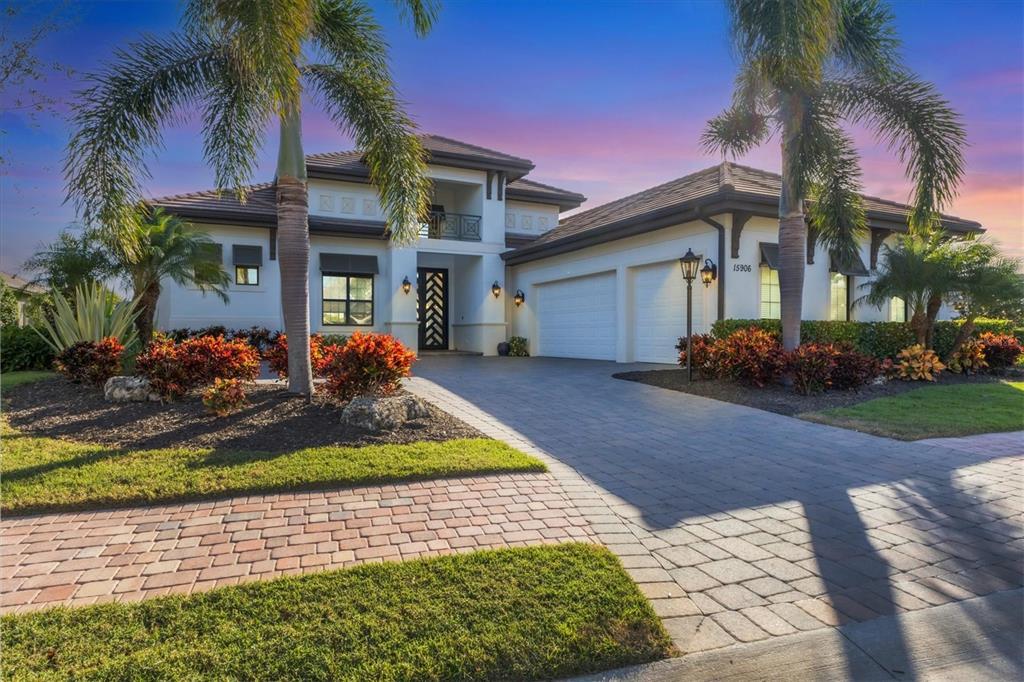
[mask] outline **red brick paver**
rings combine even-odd
[[[0,524],[2,612],[22,612],[61,603],[74,605],[133,600],[173,593],[188,593],[241,582],[323,570],[376,561],[397,560],[507,546],[591,540],[593,531],[551,474],[512,474],[327,491],[242,497],[209,502],[4,519]]]

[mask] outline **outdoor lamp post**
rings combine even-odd
[[[683,276],[687,284],[686,336],[687,370],[688,381],[692,382],[693,371],[692,364],[692,284],[697,275],[700,258],[693,253],[691,248],[685,254],[679,261]]]

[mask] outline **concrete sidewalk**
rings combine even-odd
[[[980,681],[993,682],[1024,680],[1024,591],[1018,589],[922,610],[826,630],[802,633],[580,678],[575,682],[664,682],[680,680],[725,682],[785,679],[789,682],[851,680],[936,680],[962,682]],[[903,644],[894,646],[892,632],[901,631]]]

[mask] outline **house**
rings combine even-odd
[[[27,307],[32,298],[46,294],[46,289],[39,285],[28,281],[16,275],[0,272],[0,283],[12,290],[17,304],[16,313],[16,324],[20,327],[26,325],[28,320]]]
[[[513,335],[527,337],[531,354],[620,361],[675,362],[675,343],[685,330],[685,287],[677,259],[689,249],[718,265],[718,278],[708,287],[694,283],[694,331],[707,332],[715,319],[779,317],[777,206],[781,180],[779,175],[727,162],[562,219],[586,200],[582,195],[529,180],[532,162],[497,151],[429,134],[423,139],[434,189],[431,212],[414,247],[394,248],[386,240],[377,197],[357,151],[308,156],[310,217],[310,316],[313,331],[345,334],[359,329],[392,333],[416,350],[462,350],[494,355],[498,343]],[[271,184],[255,186],[245,205],[229,194],[201,192],[153,200],[154,204],[208,229],[232,278],[230,305],[170,283],[159,301],[158,326],[165,328],[217,325],[283,327],[276,262],[274,188]],[[870,279],[881,246],[906,229],[908,206],[876,197],[864,197],[870,231],[855,262],[839,263],[811,239],[808,244],[804,302],[804,319],[903,320],[905,305],[896,299],[882,310],[854,303],[857,287]],[[954,234],[981,231],[979,223],[943,215],[942,224]]]

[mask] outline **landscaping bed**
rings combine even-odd
[[[685,369],[674,369],[617,373],[614,378],[637,382],[764,410],[789,416],[854,405],[878,398],[901,395],[922,388],[922,382],[892,380],[877,384],[869,384],[858,390],[840,391],[828,391],[807,395],[796,393],[792,388],[777,384],[771,384],[761,387],[752,387],[731,381],[715,379],[701,379],[695,375],[692,383],[688,382]],[[1000,382],[1000,378],[989,375],[969,375],[942,373],[939,385],[991,384]]]
[[[212,415],[195,395],[167,403],[152,402],[110,403],[104,399],[102,391],[56,379],[21,384],[4,393],[6,415],[9,424],[26,435],[62,438],[120,448],[141,449],[170,448],[205,448],[281,452],[332,445],[403,444],[424,441],[441,441],[484,437],[479,431],[434,406],[429,406],[430,417],[411,421],[392,431],[369,433],[343,425],[340,420],[341,408],[336,402],[318,397],[311,402],[289,393],[279,384],[258,384],[246,390],[248,405],[239,411],[223,417]]]
[[[285,679],[340,680],[393,679],[470,680],[559,678],[663,658],[672,652],[671,643],[652,608],[608,550],[590,545],[568,545],[499,550],[400,563],[374,565],[224,588],[185,597],[166,597],[135,603],[56,609],[2,619],[3,675],[4,680],[91,679]]]

